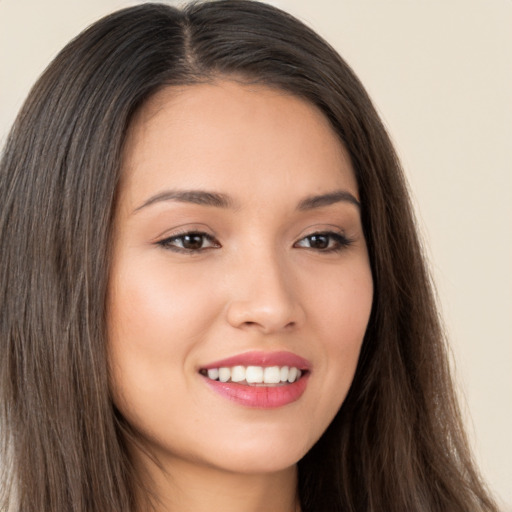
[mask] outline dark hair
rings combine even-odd
[[[111,401],[108,386],[105,315],[111,233],[123,144],[133,113],[162,87],[212,81],[225,77],[286,90],[318,106],[332,124],[351,157],[360,192],[363,225],[369,251],[374,284],[374,303],[355,378],[343,406],[323,436],[299,463],[299,491],[303,511],[456,512],[496,510],[472,463],[453,390],[444,340],[401,169],[391,143],[368,96],[351,69],[327,43],[295,18],[271,6],[245,0],[223,0],[189,5],[182,10],[159,4],[147,4],[119,11],[97,22],[63,49],[32,90],[8,138],[0,168],[0,239],[2,243],[0,345],[2,494],[0,508],[9,511],[116,512],[134,510],[133,471],[126,447],[127,428]]]

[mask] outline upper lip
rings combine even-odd
[[[260,366],[264,367],[277,366],[284,366],[295,367],[301,370],[310,370],[311,364],[309,361],[293,353],[286,351],[276,351],[272,352],[258,351],[251,351],[236,355],[220,360],[213,362],[201,367],[206,370],[215,368],[239,366]]]

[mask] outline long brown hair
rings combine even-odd
[[[443,336],[400,165],[384,128],[366,92],[350,68],[325,41],[293,17],[268,5],[242,0],[223,0],[189,5],[182,10],[159,4],[146,4],[120,11],[97,22],[63,49],[33,88],[8,138],[0,168],[0,237],[3,255],[0,273],[0,363],[1,509],[9,511],[116,512],[134,510],[133,483],[136,479],[126,449],[125,427],[109,396],[106,350],[105,303],[109,272],[111,230],[124,139],[133,113],[160,88],[231,77],[283,89],[314,103],[324,112],[350,154],[358,182],[375,290],[373,308],[354,382],[338,414],[321,439],[299,463],[299,490],[303,512],[496,511],[472,463],[451,381]]]

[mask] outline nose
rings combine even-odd
[[[253,329],[265,334],[270,334],[285,330],[290,330],[299,326],[304,321],[305,313],[301,305],[297,282],[293,272],[283,259],[274,254],[264,255],[257,258],[247,258],[230,270],[231,278],[230,283],[231,291],[227,311],[227,320],[231,326],[241,329]]]

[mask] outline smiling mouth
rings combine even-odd
[[[245,366],[237,365],[230,367],[221,367],[217,368],[201,369],[199,373],[211,380],[224,383],[236,383],[241,385],[267,387],[285,386],[297,382],[309,372],[292,366]]]

